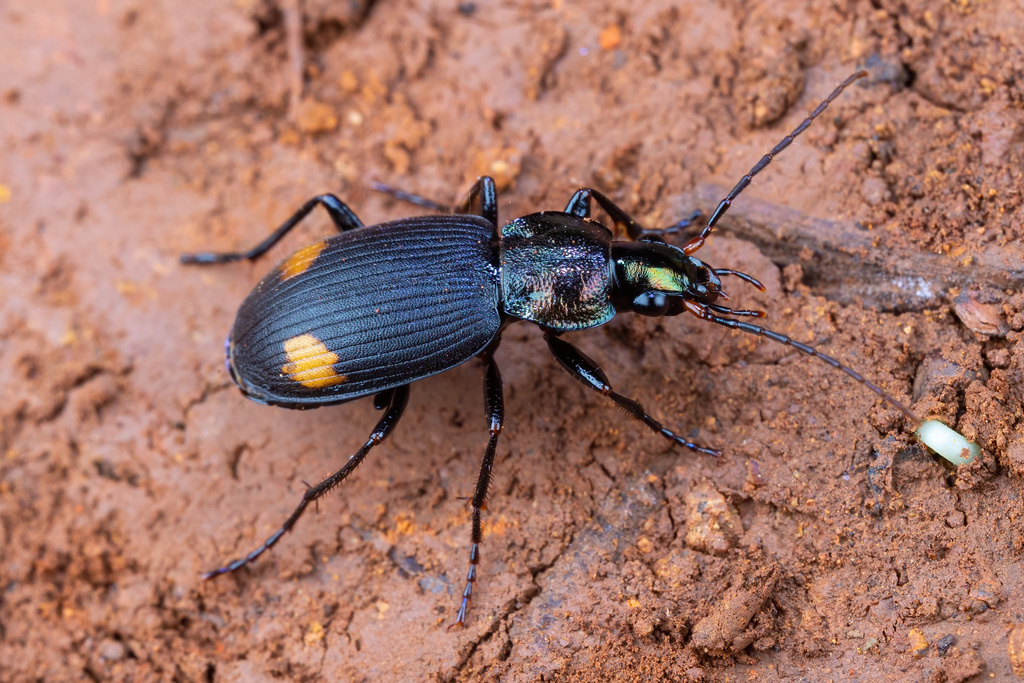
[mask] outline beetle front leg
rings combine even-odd
[[[374,403],[379,408],[387,406],[388,411],[379,422],[367,441],[356,453],[352,455],[342,468],[315,486],[307,489],[300,503],[283,525],[260,546],[243,558],[237,559],[222,567],[202,574],[202,579],[211,579],[226,573],[235,571],[255,560],[263,553],[275,545],[285,533],[292,529],[308,506],[342,483],[358,466],[372,448],[382,442],[392,431],[401,417],[408,402],[409,392],[408,384],[378,394]]]
[[[581,218],[589,218],[591,209],[591,199],[597,202],[613,221],[616,227],[624,231],[631,240],[653,239],[658,240],[663,234],[673,234],[684,230],[703,215],[699,210],[693,212],[690,216],[662,229],[650,230],[644,228],[606,196],[600,192],[591,188],[581,188],[574,193],[566,207],[565,212]]]
[[[254,261],[263,255],[276,244],[308,215],[316,206],[321,205],[325,208],[338,231],[342,232],[363,227],[363,223],[347,205],[332,194],[323,194],[310,199],[266,239],[246,252],[227,252],[223,253],[205,252],[180,255],[180,262],[184,264],[217,264],[245,260]]]
[[[469,602],[472,596],[473,585],[476,581],[477,568],[480,559],[479,546],[482,541],[482,513],[485,503],[499,435],[502,429],[504,417],[503,395],[501,378],[497,365],[492,357],[486,357],[487,366],[485,384],[485,404],[490,422],[490,437],[481,466],[475,491],[472,501],[472,521],[470,563],[466,583],[456,621],[449,628],[464,626]]]
[[[451,206],[377,182],[370,184],[374,189],[398,199],[415,205],[445,213],[477,215],[486,219],[497,228],[498,216],[496,189],[494,181],[490,176],[482,176],[474,183],[463,202],[455,206]]]
[[[635,419],[649,427],[653,431],[677,444],[698,452],[715,456],[721,455],[720,451],[700,446],[687,440],[664,427],[656,420],[648,415],[640,403],[619,394],[613,390],[607,377],[597,364],[580,350],[547,331],[545,338],[554,356],[565,369],[584,385],[608,397]]]

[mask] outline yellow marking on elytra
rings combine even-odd
[[[290,338],[284,342],[284,349],[289,362],[282,365],[282,372],[291,379],[309,388],[317,389],[336,385],[346,381],[347,377],[336,372],[333,366],[339,359],[338,355],[330,351],[321,341],[311,334],[304,334]]]
[[[307,270],[327,245],[326,241],[321,241],[309,245],[299,250],[290,256],[283,262],[279,268],[281,280],[283,281],[299,275]]]

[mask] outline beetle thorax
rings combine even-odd
[[[534,322],[547,328],[560,331],[583,329],[603,324],[614,316],[615,310],[611,303],[612,275],[610,257],[611,233],[599,224],[563,213],[545,212],[516,219],[502,228],[501,262],[503,306],[506,315]]]

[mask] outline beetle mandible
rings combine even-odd
[[[410,384],[479,357],[485,365],[485,404],[491,430],[473,497],[469,569],[454,627],[464,624],[480,560],[483,510],[504,415],[501,377],[493,356],[505,325],[522,320],[541,326],[548,347],[562,367],[589,388],[605,396],[656,433],[693,451],[718,456],[719,452],[684,439],[647,414],[641,404],[616,392],[598,364],[561,337],[562,333],[599,326],[623,311],[649,316],[673,316],[686,312],[706,321],[776,341],[828,363],[870,389],[918,425],[920,420],[893,396],[837,360],[784,335],[738,319],[765,317],[764,311],[731,309],[720,304],[722,276],[736,277],[764,291],[754,277],[731,269],[712,268],[694,256],[742,190],[854,81],[868,74],[861,70],[844,80],[803,122],[758,161],[718,205],[700,232],[679,247],[667,243],[663,235],[679,232],[698,218],[699,212],[663,230],[646,230],[606,196],[589,187],[576,191],[562,212],[536,212],[499,226],[496,190],[492,178],[480,177],[460,206],[450,207],[382,185],[375,187],[396,197],[446,214],[421,216],[366,227],[343,201],[328,193],[309,200],[263,242],[246,252],[182,254],[183,264],[216,264],[261,257],[315,208],[323,205],[340,234],[298,250],[263,278],[241,306],[226,344],[227,370],[244,395],[263,404],[306,410],[373,395],[376,408],[386,411],[368,439],[337,472],[307,490],[293,513],[275,533],[249,554],[202,576],[209,579],[239,569],[260,556],[294,526],[308,506],[345,480],[372,449],[393,432],[407,404]],[[616,241],[611,230],[590,218],[592,199],[630,239]]]

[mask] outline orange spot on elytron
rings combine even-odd
[[[279,268],[281,280],[286,280],[301,274],[307,270],[327,245],[325,241],[321,241],[309,245],[299,250],[290,256],[283,262]]]
[[[340,358],[313,335],[305,334],[290,338],[284,342],[284,349],[289,362],[282,365],[282,372],[289,375],[291,379],[309,388],[322,388],[336,385],[346,381],[347,377],[336,372],[333,366]]]

